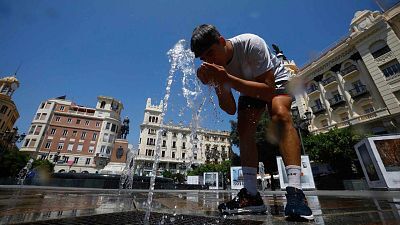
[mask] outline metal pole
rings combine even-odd
[[[303,154],[304,156],[305,154],[305,150],[302,138],[302,136],[301,131],[299,126],[298,129],[301,145]]]

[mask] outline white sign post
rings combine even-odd
[[[315,186],[314,179],[309,159],[310,158],[306,155],[302,155],[301,158],[301,185],[303,190],[312,190],[316,189]],[[276,158],[278,167],[280,184],[281,189],[284,190],[288,185],[288,180],[284,163],[282,157],[278,156]]]
[[[389,135],[385,136],[379,136],[367,138],[362,140],[354,146],[368,184],[369,188],[392,189],[400,189],[400,135]]]
[[[231,167],[231,189],[234,190],[238,190],[243,188],[244,186],[243,178],[243,174],[242,167]]]

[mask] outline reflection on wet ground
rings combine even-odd
[[[134,211],[139,214],[146,210],[145,203],[147,199],[147,190],[135,190],[118,195],[118,190],[111,190],[33,187],[26,186],[22,189],[0,186],[0,224],[10,224],[76,217],[111,213],[115,216],[122,212]],[[307,224],[400,224],[400,192],[379,191],[371,192],[327,191],[316,191],[312,192],[306,192],[308,203],[313,212],[315,219]],[[185,191],[162,190],[155,192],[153,199],[153,212],[175,218],[176,222],[185,216],[205,216],[215,219],[215,223],[210,224],[218,224],[220,220],[226,218],[219,215],[217,206],[224,201],[231,199],[235,192],[221,191]],[[262,192],[263,200],[268,206],[268,212],[264,215],[238,215],[228,217],[242,222],[239,224],[248,224],[252,221],[261,224],[293,224],[285,221],[283,213],[285,202],[284,192],[277,191],[275,192]],[[190,221],[191,225],[198,223]]]

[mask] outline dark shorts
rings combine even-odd
[[[251,108],[256,109],[262,109],[266,108],[269,103],[260,99],[255,98],[247,96],[241,96],[239,97],[238,106],[238,110],[242,110]],[[278,84],[275,90],[274,94],[275,96],[282,95],[291,96],[288,91],[286,87],[287,82],[286,82],[282,84]]]

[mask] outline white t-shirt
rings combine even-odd
[[[231,60],[226,67],[226,69],[230,74],[238,77],[242,79],[249,80],[253,81],[256,77],[272,69],[274,71],[275,79],[275,83],[289,80],[289,73],[284,67],[280,59],[279,59],[273,54],[271,52],[269,48],[263,39],[256,35],[252,34],[242,34],[227,40],[233,44],[233,56]]]

